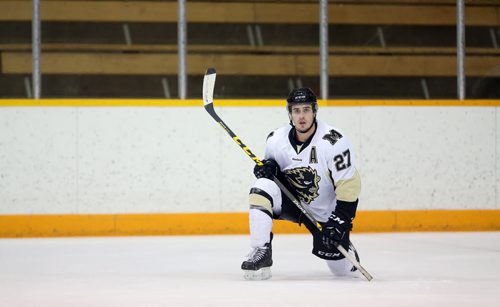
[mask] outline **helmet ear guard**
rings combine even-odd
[[[316,113],[318,109],[317,98],[314,92],[309,88],[296,88],[291,91],[288,96],[287,101],[287,109],[289,113],[291,113],[291,109],[293,105],[300,104],[310,104],[312,107],[314,113]]]

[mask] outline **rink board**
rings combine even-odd
[[[145,235],[248,234],[248,191],[255,179],[251,171],[253,163],[203,109],[201,100],[131,99],[67,99],[17,100],[0,100],[0,237],[104,236]],[[348,135],[356,151],[363,185],[354,232],[500,230],[500,117],[498,111],[500,100],[329,100],[320,102],[319,118],[342,128]],[[282,100],[216,100],[217,112],[255,154],[262,157],[265,138],[268,132],[288,121]],[[277,222],[274,231],[286,233],[305,232],[305,228],[286,222]]]

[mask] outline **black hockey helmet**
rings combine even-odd
[[[311,104],[314,113],[316,113],[318,109],[317,99],[315,93],[309,88],[296,88],[291,91],[288,96],[287,101],[287,108],[289,113],[291,113],[291,109],[293,105],[298,104]]]

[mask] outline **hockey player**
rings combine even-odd
[[[250,191],[249,200],[250,207],[249,221],[252,250],[241,266],[245,279],[258,280],[271,278],[272,254],[272,231],[273,219],[286,220],[305,225],[313,236],[313,254],[325,260],[331,272],[336,275],[345,275],[357,269],[335,248],[335,243],[340,244],[358,259],[357,252],[350,243],[349,236],[357,207],[360,190],[360,177],[356,168],[353,150],[347,138],[343,132],[316,119],[318,108],[316,96],[310,88],[299,88],[291,91],[287,99],[287,107],[290,124],[274,131],[267,138],[265,157],[262,166],[255,165],[254,172],[257,179]],[[273,180],[273,176],[278,178],[307,208],[311,213],[324,227],[320,232],[283,193]]]

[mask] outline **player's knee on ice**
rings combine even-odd
[[[343,276],[352,274],[357,271],[357,267],[356,269],[353,264],[346,258],[341,258],[343,259],[331,260],[326,260],[326,262],[332,274],[336,275],[337,276]],[[357,251],[352,244],[353,243],[349,243],[349,247],[348,251],[349,255],[350,255],[359,262],[360,259],[358,254]]]
[[[353,266],[351,262],[345,258],[342,259],[338,260],[328,260],[326,261],[331,273],[334,275],[339,276],[344,276],[352,272]]]

